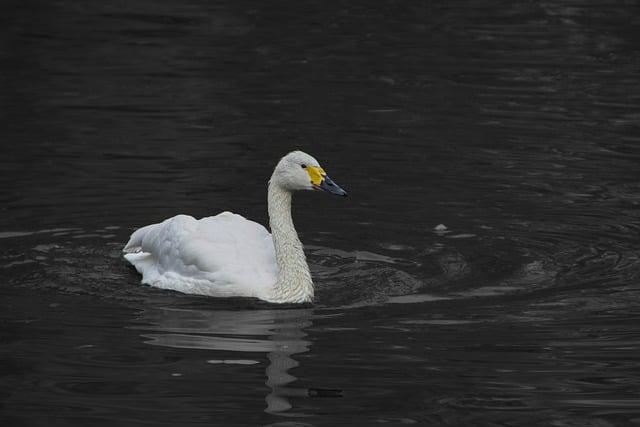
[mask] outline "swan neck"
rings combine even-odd
[[[271,181],[268,190],[268,207],[269,219],[275,251],[278,270],[273,299],[274,302],[310,302],[313,298],[314,291],[311,277],[302,244],[299,239],[293,223],[291,212],[292,193]]]

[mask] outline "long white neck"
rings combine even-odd
[[[268,209],[270,224],[275,250],[278,272],[272,301],[282,303],[286,302],[297,303],[313,301],[314,289],[309,269],[303,249],[294,226],[291,214],[291,205],[292,195],[290,191],[284,189],[272,180],[269,184],[268,191]]]

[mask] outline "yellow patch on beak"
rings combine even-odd
[[[311,183],[315,185],[320,185],[326,175],[325,171],[320,167],[310,166],[306,166],[306,170],[310,177]]]

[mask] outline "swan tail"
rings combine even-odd
[[[143,247],[144,240],[149,234],[158,224],[153,224],[141,228],[135,231],[131,236],[128,242],[123,249],[125,259],[134,266],[137,271],[142,275],[142,283],[153,284],[158,278],[159,274],[154,256],[150,252],[146,252]]]
[[[142,251],[142,243],[147,233],[153,229],[157,224],[153,224],[141,228],[135,231],[131,236],[128,242],[123,249],[124,254],[132,254],[137,253]],[[126,255],[124,256],[130,261],[132,261]]]
[[[132,264],[135,268],[142,276],[142,283],[153,284],[158,275],[157,268],[154,258],[150,253],[142,252],[135,253],[127,253],[123,256],[128,262]]]

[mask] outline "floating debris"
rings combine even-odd
[[[206,363],[213,364],[228,364],[247,365],[251,365],[260,363],[259,361],[247,359],[227,359],[223,360],[215,359],[211,359],[206,361],[208,362]]]
[[[442,235],[450,232],[447,227],[443,224],[438,224],[438,225],[434,227],[434,232],[437,234]]]

